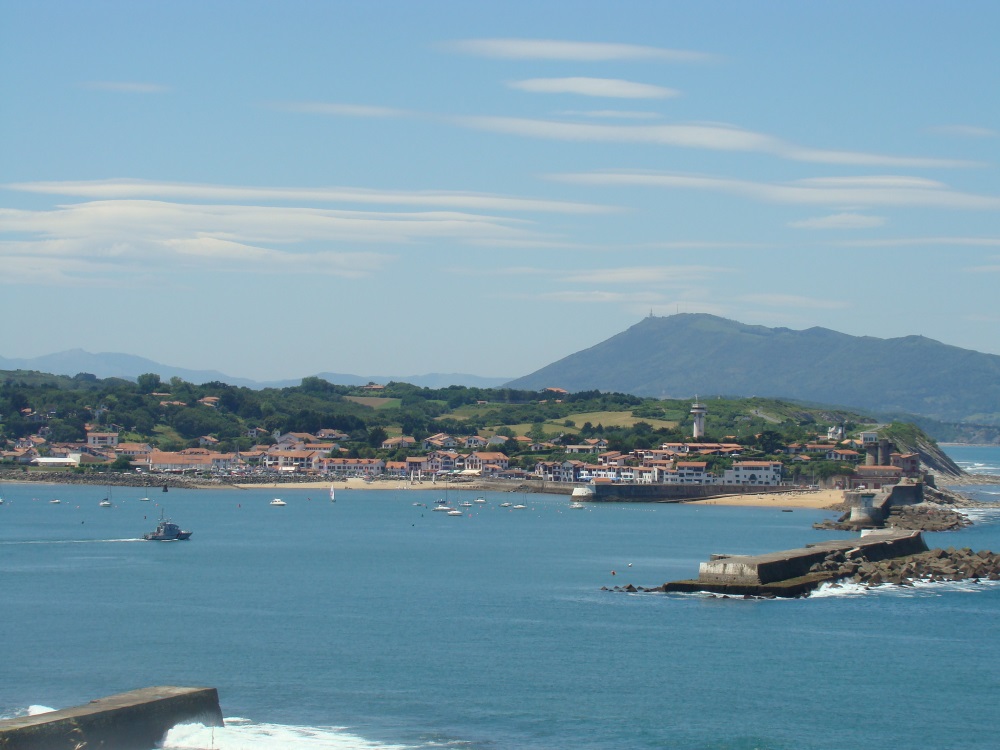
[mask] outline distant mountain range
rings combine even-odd
[[[883,414],[900,413],[926,416],[938,420],[1000,425],[1000,356],[963,349],[920,336],[886,339],[852,336],[823,328],[800,330],[748,325],[706,314],[680,314],[667,317],[649,317],[607,340],[506,384],[510,388],[531,389],[558,387],[573,391],[597,389],[655,397],[689,398],[694,396],[773,397],[860,408]]]
[[[92,353],[78,349],[27,359],[11,359],[0,357],[0,370],[34,370],[51,374],[73,376],[80,373],[90,373],[100,378],[115,377],[134,380],[141,374],[156,373],[165,381],[176,376],[195,385],[215,381],[256,389],[269,387],[280,388],[300,385],[301,379],[270,381],[259,381],[231,376],[215,370],[194,370],[166,365],[142,357],[119,353]],[[400,376],[371,375],[363,376],[339,373],[322,372],[314,375],[337,385],[362,385],[372,382],[384,384],[393,381],[410,383],[421,387],[441,388],[453,385],[487,388],[498,387],[510,379],[503,377],[483,377],[465,374],[436,373]]]

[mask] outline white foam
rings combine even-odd
[[[948,593],[975,593],[985,589],[999,586],[1000,582],[981,579],[978,584],[970,579],[959,581],[933,581],[914,580],[912,586],[903,586],[887,583],[869,587],[864,584],[849,582],[843,582],[838,585],[825,583],[811,593],[809,598],[829,598],[838,597],[842,598],[866,595],[888,595],[900,597],[939,596]]]
[[[40,714],[52,712],[57,709],[41,705],[30,705],[27,710],[27,715],[32,716]]]
[[[199,723],[177,725],[168,731],[161,746],[164,750],[280,750],[286,748],[310,750],[408,750],[409,746],[373,742],[353,734],[341,727],[317,727],[256,723],[246,719],[235,717],[225,719],[226,727],[208,727]]]

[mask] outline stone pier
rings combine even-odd
[[[224,726],[217,689],[213,688],[163,686],[145,688],[94,700],[84,705],[41,714],[0,721],[0,750],[149,750],[161,742],[166,732],[176,724],[197,722],[210,726]]]

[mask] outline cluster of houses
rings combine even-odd
[[[407,436],[389,438],[381,444],[382,449],[423,452],[397,461],[374,458],[349,458],[339,444],[349,437],[338,430],[324,429],[315,434],[296,432],[270,435],[274,444],[259,444],[249,451],[221,452],[216,449],[219,440],[207,435],[199,439],[199,446],[173,452],[156,450],[151,444],[120,442],[117,431],[88,430],[86,443],[48,444],[39,434],[16,441],[12,450],[2,452],[2,458],[9,462],[42,466],[72,466],[107,463],[126,455],[135,469],[151,472],[236,474],[258,472],[288,473],[342,477],[352,476],[420,479],[440,475],[483,476],[501,478],[537,478],[552,482],[611,482],[649,484],[776,486],[783,483],[783,462],[774,460],[739,460],[746,448],[735,442],[668,442],[655,449],[637,449],[627,453],[609,450],[606,439],[591,438],[574,445],[560,445],[518,437],[435,434],[420,441]],[[840,478],[841,487],[877,489],[920,474],[919,456],[891,451],[875,432],[864,433],[857,439],[845,439],[833,427],[825,440],[802,444],[793,443],[782,448],[795,464],[827,459],[853,465],[853,473]],[[549,452],[557,449],[566,454],[590,454],[587,461],[576,459],[537,462],[531,471],[510,466],[507,454],[494,449],[510,440],[519,442],[522,452]],[[729,457],[733,461],[720,475],[709,470],[709,456]],[[267,434],[263,429],[252,429],[246,434],[255,439]]]

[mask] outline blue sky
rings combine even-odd
[[[720,2],[61,2],[0,0],[0,287],[5,311],[0,356],[30,357],[71,348],[134,353],[173,365],[260,379],[299,377],[322,371],[393,374],[448,372],[518,377],[616,334],[650,313],[707,312],[749,323],[798,329],[816,326],[880,338],[916,334],[1000,355],[1000,99],[999,3],[991,2],[724,3]]]

